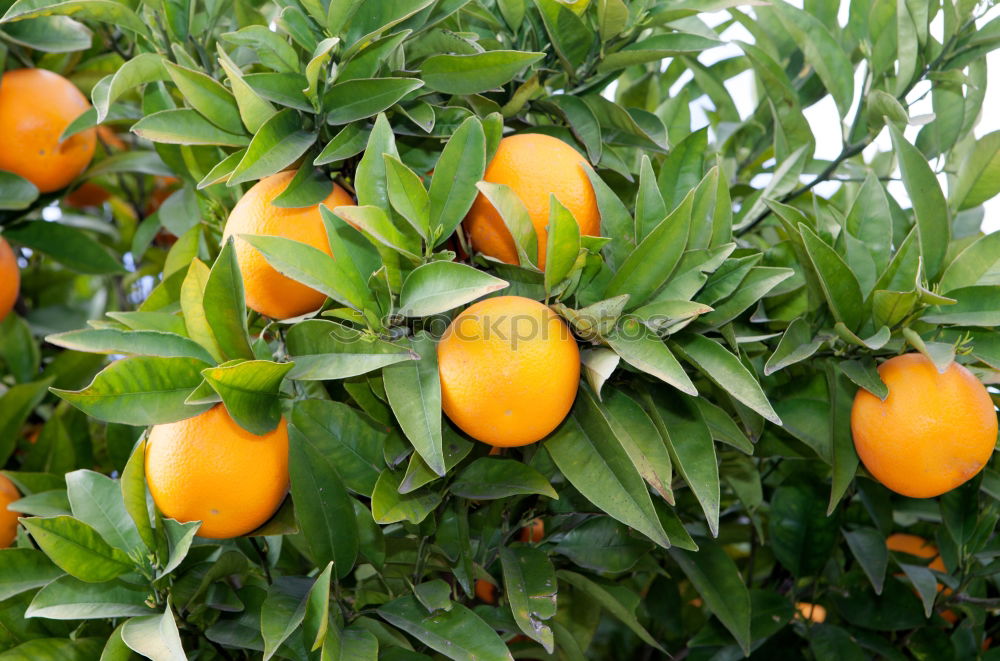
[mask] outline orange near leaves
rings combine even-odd
[[[55,73],[42,69],[19,69],[5,72],[0,79],[0,136],[4,144],[0,152],[0,170],[7,170],[28,179],[43,193],[59,190],[67,185],[86,169],[93,156],[96,143],[96,131],[92,128],[78,133],[60,143],[60,136],[69,124],[90,107],[85,97],[70,81]]]
[[[7,506],[21,497],[16,487],[6,476],[0,475],[0,548],[6,548],[10,546],[16,538],[19,513],[8,510]]]
[[[285,497],[289,485],[287,424],[284,417],[275,430],[259,437],[239,427],[221,404],[199,415],[177,422],[153,426],[148,438],[145,459],[145,471],[147,484],[157,506],[164,515],[182,522],[201,520],[200,537],[223,539],[247,534],[265,523],[275,512]]]
[[[7,241],[0,237],[0,321],[6,318],[7,314],[12,310],[18,295],[20,283],[20,276],[15,254]]]
[[[825,607],[818,604],[807,602],[797,602],[795,605],[796,610],[795,617],[799,619],[804,619],[809,620],[815,623],[824,623],[827,613]]]
[[[97,207],[112,197],[108,190],[98,184],[87,181],[68,194],[64,199],[65,203],[69,206],[78,208]]]
[[[852,408],[851,425],[855,447],[867,470],[886,487],[905,496],[916,498],[930,498],[954,489],[976,475],[990,458],[997,440],[998,424],[994,406],[984,386],[963,366],[953,362],[942,375],[927,358],[920,354],[913,353],[891,358],[877,369],[890,392],[885,402],[863,389],[859,389]]]
[[[443,410],[449,418],[470,436],[491,445],[505,447],[526,445],[542,439],[555,429],[569,412],[577,392],[580,370],[579,349],[567,325],[550,309],[537,301],[517,296],[504,296],[483,300],[471,306],[452,321],[437,348]]]
[[[485,182],[508,185],[526,207],[538,237],[538,266],[544,268],[549,217],[550,193],[554,195],[574,216],[580,226],[581,234],[595,236],[600,234],[600,216],[595,195],[584,166],[586,159],[568,144],[551,136],[539,134],[519,134],[502,139],[484,174]],[[480,193],[476,198],[464,221],[474,249],[484,254],[511,264],[519,263],[514,241],[500,215],[490,202]]]
[[[238,237],[242,234],[276,236],[305,243],[331,255],[326,233],[318,205],[301,208],[282,208],[271,205],[272,201],[284,190],[295,175],[295,171],[285,171],[262,179],[249,190],[233,208],[224,230],[223,241],[236,235],[236,253],[244,281],[246,305],[269,318],[284,319],[297,316],[318,309],[326,299],[325,295],[280,273],[269,264],[260,252]],[[331,193],[322,203],[332,208],[354,204],[351,195],[333,183]]]
[[[545,536],[545,526],[544,521],[540,518],[535,518],[526,526],[521,529],[519,535],[519,541],[527,543],[534,543],[541,542]]]
[[[475,595],[484,603],[492,605],[497,603],[497,589],[494,584],[484,579],[475,579],[474,589]]]

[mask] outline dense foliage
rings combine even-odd
[[[716,0],[0,0],[0,70],[46,67],[70,78],[93,102],[63,136],[102,126],[96,159],[69,189],[42,194],[27,180],[0,170],[0,230],[21,257],[21,297],[0,326],[0,460],[23,497],[10,507],[24,515],[14,547],[0,555],[0,659],[344,659],[655,659],[989,659],[1000,606],[1000,474],[991,467],[940,499],[908,499],[877,484],[858,462],[848,420],[857,388],[885,396],[876,360],[916,350],[943,368],[955,359],[992,384],[1000,367],[1000,234],[982,235],[983,203],[1000,192],[1000,133],[975,138],[987,81],[986,56],[1000,44],[1000,20],[987,1],[871,0],[742,3]],[[497,292],[545,301],[571,325],[581,345],[584,379],[570,416],[543,442],[493,454],[442,417],[434,340],[464,305]],[[165,518],[151,505],[143,477],[145,429],[199,414],[220,401],[240,426],[259,435],[289,420],[291,494],[271,520],[253,534],[228,541],[198,538],[198,525]],[[247,311],[232,240],[221,241],[228,213],[253,182],[294,166],[298,173],[276,205],[305,208],[327,197],[332,179],[356,196],[358,207],[321,208],[333,257],[286,238],[247,237],[274,268],[330,297],[322,312],[280,322]],[[538,237],[512,191],[481,180],[502,135],[543,132],[573,145],[585,156],[601,213],[602,237],[582,236],[567,209],[552,205],[544,269],[534,266]],[[473,254],[460,224],[480,191],[499,209],[518,246],[519,266]],[[813,158],[817,140],[802,110],[830,97],[839,112],[842,153],[832,161]],[[939,549],[940,561],[887,550],[886,537],[903,532],[921,536]],[[747,71],[754,78],[756,108],[741,116],[726,84]],[[928,94],[935,113],[913,117],[909,105]],[[82,182],[105,194],[73,202]],[[750,32],[754,43],[728,40],[733,25]],[[0,149],[13,149],[16,137],[0,133]],[[873,146],[888,133],[892,149]]]

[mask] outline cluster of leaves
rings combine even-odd
[[[985,96],[986,55],[1000,43],[1000,18],[976,27],[987,7],[965,0],[851,2],[842,28],[836,2],[765,3],[593,0],[291,0],[265,5],[236,1],[0,0],[0,61],[63,70],[94,102],[65,134],[100,125],[131,130],[128,149],[111,148],[82,176],[113,193],[99,212],[42,219],[51,200],[11,173],[0,173],[0,224],[26,261],[22,305],[0,325],[0,458],[24,497],[11,506],[25,516],[17,547],[0,552],[1,659],[198,658],[374,659],[649,658],[682,651],[689,658],[974,658],[997,627],[1000,475],[992,469],[936,502],[900,499],[866,477],[850,440],[849,406],[857,386],[884,397],[874,359],[914,348],[941,366],[957,358],[989,380],[1000,367],[1000,235],[980,235],[981,204],[1000,191],[1000,140],[972,135]],[[571,325],[583,348],[584,383],[566,422],[540,444],[493,456],[442,418],[434,339],[463,305],[496,292],[545,300]],[[143,480],[144,427],[190,417],[221,402],[244,429],[260,434],[289,419],[291,494],[274,518],[249,536],[221,543],[196,538],[198,524],[166,520],[150,504]],[[220,243],[227,212],[252,182],[290,167],[299,169],[277,206],[308,207],[326,198],[332,178],[355,194],[357,206],[321,209],[332,255],[279,237],[244,236],[277,270],[329,296],[322,313],[277,323],[247,312],[232,242]],[[502,135],[514,131],[547,133],[579,148],[600,207],[603,237],[581,236],[572,214],[552,197],[544,269],[536,265],[538,238],[522,203],[507,186],[483,182],[483,173]],[[459,225],[477,193],[491,200],[516,241],[519,266],[471,254]],[[831,162],[814,159],[816,141],[802,109],[830,96],[845,126],[842,153]],[[902,529],[934,539],[948,572],[886,549],[885,537]],[[760,103],[743,117],[724,82],[751,70]],[[697,59],[737,25],[754,37],[711,65]],[[909,141],[910,102],[930,93],[934,112]],[[149,205],[155,175],[183,181],[159,208]],[[795,615],[798,601],[825,605],[829,619],[816,625]],[[692,107],[708,97],[708,126],[692,131]],[[904,210],[884,185],[899,177],[910,201]],[[539,517],[546,528],[540,541],[518,532]],[[720,8],[728,18],[711,28],[698,14]],[[499,603],[478,590],[481,580],[499,586]],[[865,150],[888,132],[891,151]]]

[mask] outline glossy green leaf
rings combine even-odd
[[[125,553],[104,541],[94,528],[70,516],[57,516],[48,518],[25,518],[20,521],[38,545],[55,564],[72,576],[85,582],[98,583],[108,581],[134,569],[133,564]]]
[[[444,54],[434,55],[426,59],[421,66],[421,76],[429,88],[450,94],[473,94],[494,89],[509,82],[527,67],[543,58],[544,53],[514,51],[510,50],[495,50],[469,55],[454,55]]]
[[[518,495],[539,494],[558,500],[558,495],[546,478],[534,468],[520,462],[508,459],[481,457],[470,464],[460,472],[450,486],[450,490],[457,495],[474,500],[489,500]]]
[[[388,401],[406,437],[432,470],[439,475],[444,475],[445,471],[442,447],[441,416],[441,388],[438,373],[436,346],[428,334],[420,333],[411,340],[410,347],[421,357],[416,360],[399,363],[383,368],[383,377]]]

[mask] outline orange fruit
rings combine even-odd
[[[527,543],[534,543],[541,542],[545,536],[545,528],[544,521],[540,518],[535,518],[526,526],[520,530],[519,541]]]
[[[963,366],[953,362],[943,373],[939,373],[930,360],[920,354],[912,353],[892,358],[879,366],[878,371],[890,394],[884,402],[864,389],[859,389],[853,403],[851,425],[855,447],[867,470],[886,487],[905,496],[916,498],[930,498],[954,489],[976,475],[989,460],[997,440],[998,424],[994,406],[984,386]]]
[[[497,603],[497,589],[494,584],[484,579],[476,579],[474,588],[475,596],[485,603],[491,605]]]
[[[516,296],[502,296],[481,301],[471,306],[452,321],[438,345],[437,351],[443,410],[448,417],[470,436],[493,446],[508,447],[526,445],[540,440],[556,428],[569,412],[576,395],[580,372],[580,356],[576,341],[562,319],[546,306],[534,300]]]
[[[572,147],[557,138],[540,134],[520,134],[503,138],[484,174],[484,181],[509,186],[526,207],[538,238],[538,266],[544,268],[551,193],[574,215],[580,227],[581,234],[595,236],[600,234],[600,216],[595,195],[584,166],[586,159]],[[465,218],[464,225],[469,234],[472,247],[479,252],[510,264],[520,264],[514,241],[499,213],[483,195],[479,193]]]
[[[7,506],[21,497],[17,489],[11,480],[4,475],[0,475],[0,548],[9,548],[16,538],[19,513],[8,510]]]
[[[224,539],[247,534],[265,523],[281,504],[289,487],[287,423],[283,417],[277,429],[258,437],[240,427],[220,404],[194,417],[172,423],[153,426],[146,446],[145,469],[147,484],[157,506],[164,515],[182,522],[202,521],[198,535],[205,538]]]
[[[886,538],[886,544],[889,551],[899,552],[920,558],[933,560],[927,565],[929,569],[943,573],[948,573],[936,546],[919,536],[905,533],[895,533]],[[957,614],[951,610],[945,610],[940,613],[945,620],[953,624],[959,619]],[[951,593],[951,589],[946,589],[941,583],[937,583],[936,588],[938,592],[944,590],[946,595]]]
[[[13,308],[18,296],[20,283],[20,277],[16,257],[13,250],[7,241],[0,237],[0,321],[2,321]]]
[[[0,79],[0,133],[4,144],[0,152],[0,169],[13,172],[30,181],[43,193],[50,192],[63,188],[84,171],[92,159],[96,142],[96,131],[92,128],[79,132],[61,143],[59,138],[69,124],[91,106],[86,98],[70,81],[55,73],[42,69],[19,69],[5,72]]]
[[[270,203],[284,190],[295,175],[295,171],[286,171],[262,179],[243,196],[232,210],[223,233],[223,242],[230,236],[236,236],[236,253],[244,281],[246,305],[267,317],[282,319],[298,316],[318,309],[326,299],[325,295],[280,273],[269,265],[262,254],[245,241],[238,238],[242,234],[277,236],[305,243],[331,255],[328,240],[318,205],[301,208],[278,208]],[[332,192],[322,203],[331,208],[354,204],[352,197],[336,184],[332,184]]]
[[[826,608],[820,605],[807,602],[799,602],[795,604],[796,612],[795,617],[799,619],[804,619],[809,620],[815,623],[824,623],[827,613]]]
[[[103,187],[95,183],[87,181],[75,189],[64,198],[67,205],[78,208],[97,207],[101,205],[111,197],[110,193]]]

